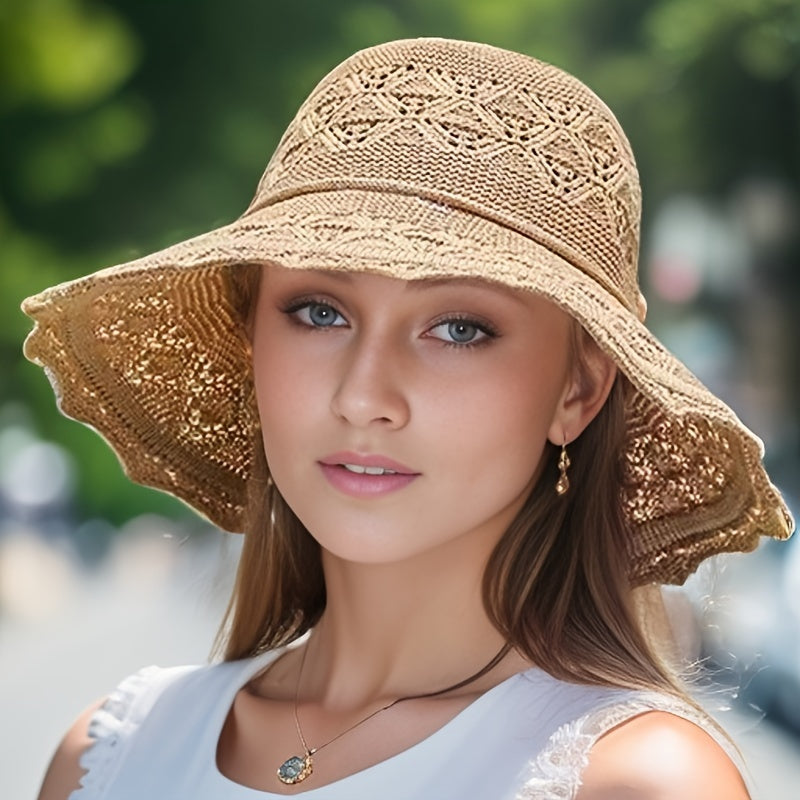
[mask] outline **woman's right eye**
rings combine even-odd
[[[347,321],[335,308],[328,304],[317,302],[305,302],[287,310],[287,313],[294,317],[300,323],[313,328],[340,327],[347,325]]]

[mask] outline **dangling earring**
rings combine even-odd
[[[568,490],[570,485],[567,472],[571,462],[568,456],[566,448],[566,443],[563,442],[558,462],[559,476],[555,487],[556,492],[559,496],[563,496]]]

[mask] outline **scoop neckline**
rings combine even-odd
[[[217,752],[223,727],[231,711],[236,695],[252,677],[282,656],[290,648],[285,647],[265,653],[265,657],[255,657],[239,675],[237,681],[226,693],[222,704],[223,712],[215,722],[215,735],[210,737],[212,751],[209,755],[213,780],[229,792],[236,792],[238,797],[256,800],[281,800],[288,797],[308,798],[312,800],[331,800],[351,784],[361,780],[372,771],[383,768],[402,759],[411,757],[415,751],[424,748],[464,723],[494,697],[508,690],[520,680],[542,672],[538,668],[532,667],[509,676],[479,696],[436,730],[410,746],[376,763],[327,784],[292,794],[280,794],[266,790],[253,788],[237,782],[222,773],[217,762]]]

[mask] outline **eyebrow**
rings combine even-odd
[[[430,287],[463,286],[479,288],[488,288],[498,290],[507,296],[521,302],[520,291],[499,282],[495,282],[471,276],[455,277],[438,277],[411,279],[403,279],[409,288],[418,290]],[[331,278],[342,283],[352,283],[353,276],[361,274],[374,274],[381,275],[381,273],[327,270],[321,269],[309,269],[304,271]]]

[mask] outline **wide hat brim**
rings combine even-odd
[[[241,532],[256,428],[248,344],[226,293],[222,271],[231,264],[277,264],[289,268],[371,272],[408,280],[447,277],[479,277],[546,297],[577,319],[628,378],[624,504],[629,533],[629,572],[633,583],[680,583],[710,554],[754,549],[762,535],[786,539],[794,524],[782,499],[765,474],[762,443],[653,336],[621,298],[565,258],[519,232],[448,203],[399,192],[339,188],[302,194],[250,211],[231,224],[140,259],[44,291],[23,303],[23,310],[37,322],[25,344],[25,356],[46,368],[63,413],[95,428],[112,445],[131,480],[175,494],[224,530]]]

